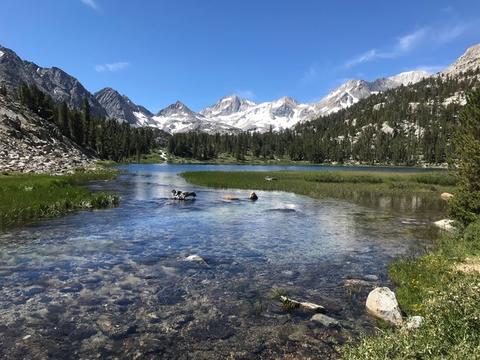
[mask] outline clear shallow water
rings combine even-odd
[[[224,201],[223,196],[230,194],[245,200],[249,191],[216,190],[191,186],[178,176],[179,172],[195,170],[307,170],[307,167],[171,165],[131,165],[124,168],[127,172],[114,181],[95,183],[93,189],[118,191],[122,199],[120,208],[101,211],[75,213],[62,218],[45,221],[0,235],[0,357],[5,358],[93,358],[97,357],[126,358],[277,358],[286,354],[294,354],[298,357],[335,357],[334,344],[371,329],[374,324],[364,312],[363,305],[369,290],[378,284],[388,284],[385,267],[395,257],[425,246],[432,235],[429,224],[443,215],[443,203],[435,199],[407,196],[391,198],[359,194],[354,203],[334,200],[316,200],[287,193],[258,191],[259,201]],[[274,289],[285,289],[292,298],[315,302],[326,306],[328,315],[340,320],[342,329],[327,329],[310,321],[311,314],[298,311],[291,313],[283,311],[272,297]],[[172,188],[197,191],[197,201],[181,203],[167,199]],[[345,286],[345,278],[362,278],[370,274],[378,275],[379,282],[353,287]],[[196,253],[206,260],[208,266],[184,261],[185,257]],[[332,167],[308,167],[322,171]]]

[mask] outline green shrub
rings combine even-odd
[[[480,220],[478,220],[468,225],[464,232],[464,237],[465,241],[471,242],[475,242],[480,244]]]

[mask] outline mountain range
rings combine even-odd
[[[234,94],[221,99],[216,103],[198,112],[193,111],[179,101],[154,114],[144,107],[134,103],[126,96],[111,88],[105,88],[92,95],[77,79],[57,67],[43,68],[31,62],[23,60],[12,50],[0,46],[0,84],[5,85],[8,91],[16,92],[20,84],[36,85],[39,89],[52,96],[55,101],[65,101],[70,108],[79,108],[85,98],[89,103],[93,114],[116,119],[121,122],[126,122],[134,126],[147,126],[157,128],[172,134],[180,132],[197,131],[212,133],[234,133],[244,131],[252,131],[265,132],[272,128],[274,131],[292,127],[299,123],[324,115],[330,114],[346,108],[369,96],[405,85],[413,84],[429,76],[436,76],[422,70],[405,72],[392,76],[370,81],[356,79],[347,81],[317,102],[307,104],[301,103],[290,97],[285,97],[269,102],[257,103],[240,97]],[[438,74],[452,76],[477,67],[480,63],[480,45],[475,45],[444,71]]]

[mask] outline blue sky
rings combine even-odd
[[[245,0],[241,1],[211,0],[1,0],[0,5],[0,44],[13,49],[23,58],[44,66],[58,66],[76,77],[92,92],[108,86],[114,88],[155,112],[179,99],[196,111],[215,102],[222,96],[235,93],[258,102],[268,101],[287,95],[303,102],[315,101],[349,78],[373,79],[413,69],[424,68],[435,71],[448,65],[468,47],[480,42],[480,0],[461,1],[421,0],[385,1]]]

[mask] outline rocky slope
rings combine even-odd
[[[0,171],[47,173],[61,174],[70,172],[79,167],[85,168],[94,167],[94,159],[66,137],[63,136],[55,125],[41,118],[10,98],[0,95]]]
[[[104,88],[94,94],[94,97],[105,110],[108,117],[117,119],[122,122],[126,121],[130,124],[140,126],[149,125],[144,123],[146,119],[153,117],[152,113],[144,107],[133,103],[126,95],[122,95],[112,88]]]
[[[473,71],[477,70],[480,66],[480,43],[467,49],[467,51],[452,64],[440,74],[445,75],[456,76],[464,72],[469,71]]]
[[[80,108],[85,98],[87,99],[90,105],[92,114],[99,116],[106,116],[106,112],[91,93],[86,90],[78,80],[57,67],[45,68],[39,66],[31,62],[22,60],[15,52],[0,45],[0,83],[5,85],[10,94],[16,94],[21,84],[35,85],[42,91],[50,95],[55,101],[60,102],[65,101],[70,108]]]

